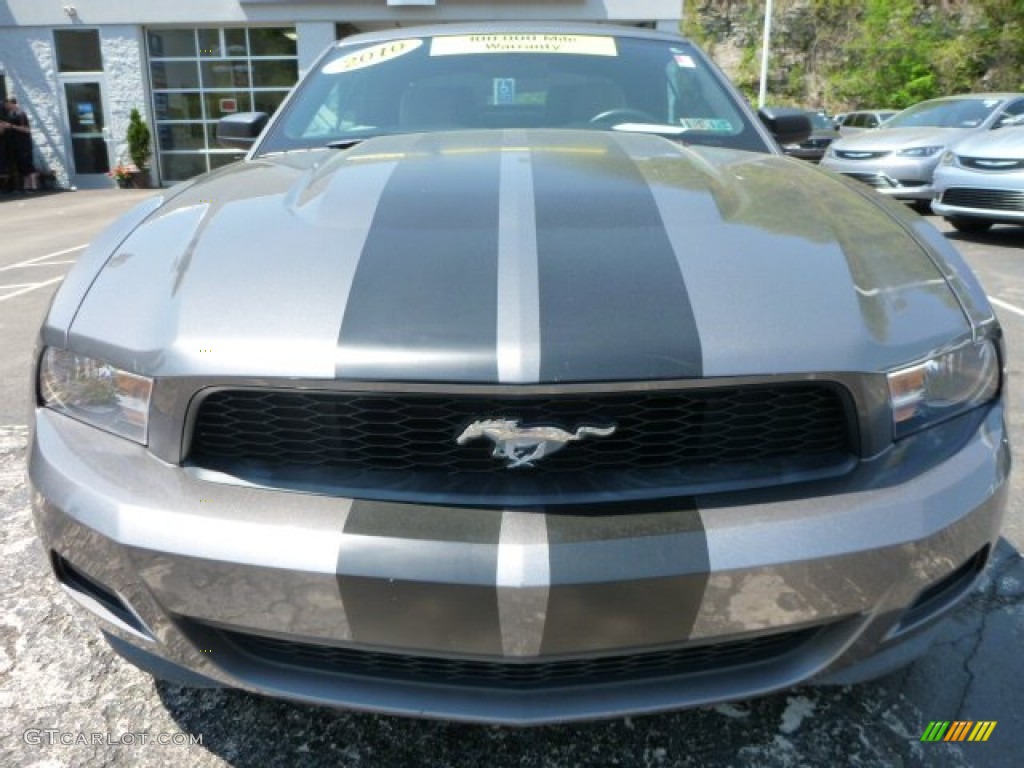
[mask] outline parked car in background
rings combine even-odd
[[[898,110],[887,110],[867,110],[857,111],[845,114],[842,121],[837,123],[841,136],[847,136],[879,127],[885,121],[896,114]]]
[[[803,141],[796,143],[787,143],[782,146],[783,151],[788,155],[813,162],[819,162],[824,155],[829,145],[839,136],[839,132],[835,125],[834,120],[821,111],[807,110],[806,112],[812,123],[812,133]]]
[[[1024,118],[1019,118],[1014,124],[996,132],[982,134],[968,138],[943,155],[934,177],[935,196],[932,202],[932,210],[943,217],[960,232],[977,233],[986,231],[995,223],[1024,224]]]
[[[832,144],[822,161],[822,166],[867,183],[883,194],[912,203],[918,209],[927,210],[934,195],[932,176],[941,156],[951,146],[973,134],[998,128],[1024,113],[1024,93],[994,93],[990,94],[968,94],[931,100],[914,105],[890,118],[882,127],[839,139]]]
[[[601,25],[492,23],[368,32],[330,45],[275,114],[238,113],[218,123],[221,141],[250,149],[245,159],[149,198],[90,244],[61,285],[39,332],[29,467],[34,517],[53,575],[122,656],[161,678],[372,711],[522,725],[647,713],[757,695],[803,683],[852,684],[911,662],[985,569],[1005,515],[1010,457],[1004,410],[1005,350],[1000,326],[982,288],[954,246],[925,220],[810,164],[785,158],[778,147],[810,133],[803,111],[753,110],[703,52],[677,34]]]

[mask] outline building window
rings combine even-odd
[[[347,22],[335,23],[335,40],[341,40],[355,34],[360,32],[359,28]]]
[[[148,53],[156,132],[156,148],[162,179],[167,182],[180,181],[227,164],[242,157],[237,150],[223,149],[216,143],[216,123],[221,117],[238,112],[257,111],[274,113],[298,78],[297,36],[294,28],[252,27],[248,28],[199,28],[151,29],[147,31]]]
[[[100,46],[99,31],[94,29],[60,29],[54,31],[58,71],[62,73],[91,72],[99,72],[103,70]]]

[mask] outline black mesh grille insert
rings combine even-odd
[[[969,208],[1017,212],[1024,212],[1024,191],[974,188],[949,188],[943,194],[942,203],[952,205]]]
[[[834,154],[840,158],[850,160],[867,160],[880,158],[890,153],[887,151],[864,151],[842,150],[837,149]]]
[[[966,157],[960,156],[959,161],[962,166],[992,172],[1001,172],[1016,171],[1024,168],[1024,160],[1019,159],[1007,158],[1003,159]]]
[[[507,476],[562,476],[608,470],[637,472],[806,460],[817,468],[825,455],[848,459],[854,444],[843,390],[830,384],[796,384],[669,391],[519,397],[455,396],[298,391],[220,390],[208,395],[199,406],[189,461],[191,465],[216,469],[245,467],[322,469],[337,472],[422,472],[464,476],[499,472]],[[520,427],[551,425],[574,433],[580,426],[617,427],[614,435],[577,440],[533,466],[506,471],[506,461],[491,456],[492,443],[483,437],[458,445],[456,440],[469,424],[484,419],[518,420]]]
[[[324,645],[310,644],[218,629],[218,635],[244,654],[267,663],[301,668],[320,673],[326,672],[368,677],[468,686],[537,689],[560,686],[596,684],[635,679],[664,677],[727,669],[745,664],[769,662],[796,650],[813,637],[822,628],[812,627],[728,642],[677,649],[578,659],[542,661],[489,661],[420,656],[385,652],[372,652]]]

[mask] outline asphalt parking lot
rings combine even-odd
[[[0,634],[0,766],[274,766],[819,766],[1024,766],[1024,501],[1022,472],[1014,473],[1008,516],[992,565],[977,589],[957,610],[930,653],[909,668],[872,683],[852,688],[801,688],[750,701],[671,714],[523,730],[413,720],[333,710],[266,699],[238,691],[191,690],[159,683],[121,661],[55,586],[34,535],[24,472],[29,392],[28,373],[35,332],[57,283],[87,242],[108,222],[154,191],[104,190],[0,199],[0,344]],[[997,227],[985,236],[960,236],[935,217],[929,217],[966,255],[995,303],[1008,338],[1011,376],[1019,380],[1024,364],[1024,227]],[[996,721],[988,742],[923,743],[919,740],[930,721]],[[1024,444],[1024,395],[1018,386],[1011,391],[1011,430],[1019,454]]]

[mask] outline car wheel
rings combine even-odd
[[[932,213],[930,200],[916,200],[911,203],[911,207],[918,213],[922,215],[927,215]]]
[[[980,234],[988,231],[992,227],[992,222],[980,219],[962,218],[957,217],[955,218],[947,218],[947,220],[957,231],[968,234]]]

